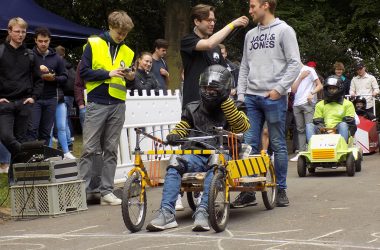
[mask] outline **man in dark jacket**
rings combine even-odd
[[[35,104],[32,111],[32,118],[29,122],[28,127],[28,140],[32,141],[35,140],[44,140],[46,145],[48,145],[50,140],[51,131],[54,123],[57,103],[61,98],[63,102],[63,94],[62,87],[67,83],[67,75],[62,58],[56,53],[54,49],[49,48],[51,37],[50,31],[46,28],[41,27],[35,30],[35,41],[36,45],[33,50],[35,57],[35,68],[40,70],[41,77],[44,83],[42,94]]]
[[[38,73],[33,71],[33,55],[31,51],[27,49],[23,42],[26,36],[27,23],[21,17],[11,18],[8,24],[8,37],[6,42],[2,45],[0,60],[0,119],[1,123],[0,128],[0,139],[5,146],[10,152],[13,159],[21,149],[21,143],[26,141],[27,122],[29,118],[33,104],[42,91],[43,83],[39,78]]]

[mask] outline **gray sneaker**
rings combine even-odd
[[[210,228],[208,222],[208,214],[206,210],[202,207],[201,207],[197,209],[193,216],[195,218],[192,230],[195,231],[206,231],[210,230]]]
[[[178,225],[175,219],[175,216],[171,212],[164,208],[161,208],[158,212],[158,214],[156,218],[154,219],[147,225],[146,229],[149,231],[161,231],[167,229],[178,227]]]

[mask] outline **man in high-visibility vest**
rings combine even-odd
[[[100,192],[101,198],[100,197],[101,205],[120,205],[122,201],[113,194],[114,178],[117,162],[117,154],[119,139],[124,122],[125,116],[126,82],[134,80],[134,73],[130,67],[135,53],[123,42],[127,35],[135,25],[125,11],[114,11],[108,17],[109,31],[105,32],[99,36],[90,37],[82,55],[80,73],[81,78],[86,82],[87,98],[86,114],[83,129],[83,149],[79,165],[79,177],[86,180],[86,184],[87,200],[91,200],[94,194]],[[92,167],[94,166],[93,161],[95,154],[102,155],[104,161],[99,190],[91,190],[90,185]]]

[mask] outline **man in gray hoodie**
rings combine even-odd
[[[288,163],[288,159],[285,132],[285,122],[287,106],[287,92],[291,85],[296,80],[301,68],[301,63],[299,49],[295,32],[289,25],[274,16],[274,12],[277,4],[277,0],[250,0],[249,12],[257,26],[251,30],[246,34],[242,59],[238,83],[238,100],[244,101],[247,107],[247,114],[250,120],[251,126],[250,130],[245,134],[245,141],[252,146],[252,153],[259,153],[259,147],[262,129],[265,120],[268,127],[271,147],[274,153],[274,161],[278,187],[277,206],[287,206],[289,202],[285,191],[287,187],[286,182]],[[242,207],[250,204],[252,205],[256,204],[255,197],[252,193],[243,192],[237,198],[232,205],[234,207]]]

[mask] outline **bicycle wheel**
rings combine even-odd
[[[222,173],[219,172],[213,176],[209,190],[208,204],[209,212],[209,222],[212,227],[216,232],[220,232],[225,230],[228,221],[229,215],[229,202],[226,198],[226,184],[224,176]]]
[[[140,231],[145,221],[147,205],[147,199],[145,191],[142,190],[141,183],[141,178],[139,174],[134,174],[128,178],[124,186],[122,198],[122,205],[121,203],[122,210],[122,214],[124,222],[127,228],[132,232],[136,232]]]
[[[266,174],[266,184],[265,182],[266,187],[266,191],[262,191],[262,197],[265,207],[269,210],[273,209],[275,207],[277,192],[276,184],[275,179],[275,171],[272,164],[270,164]]]

